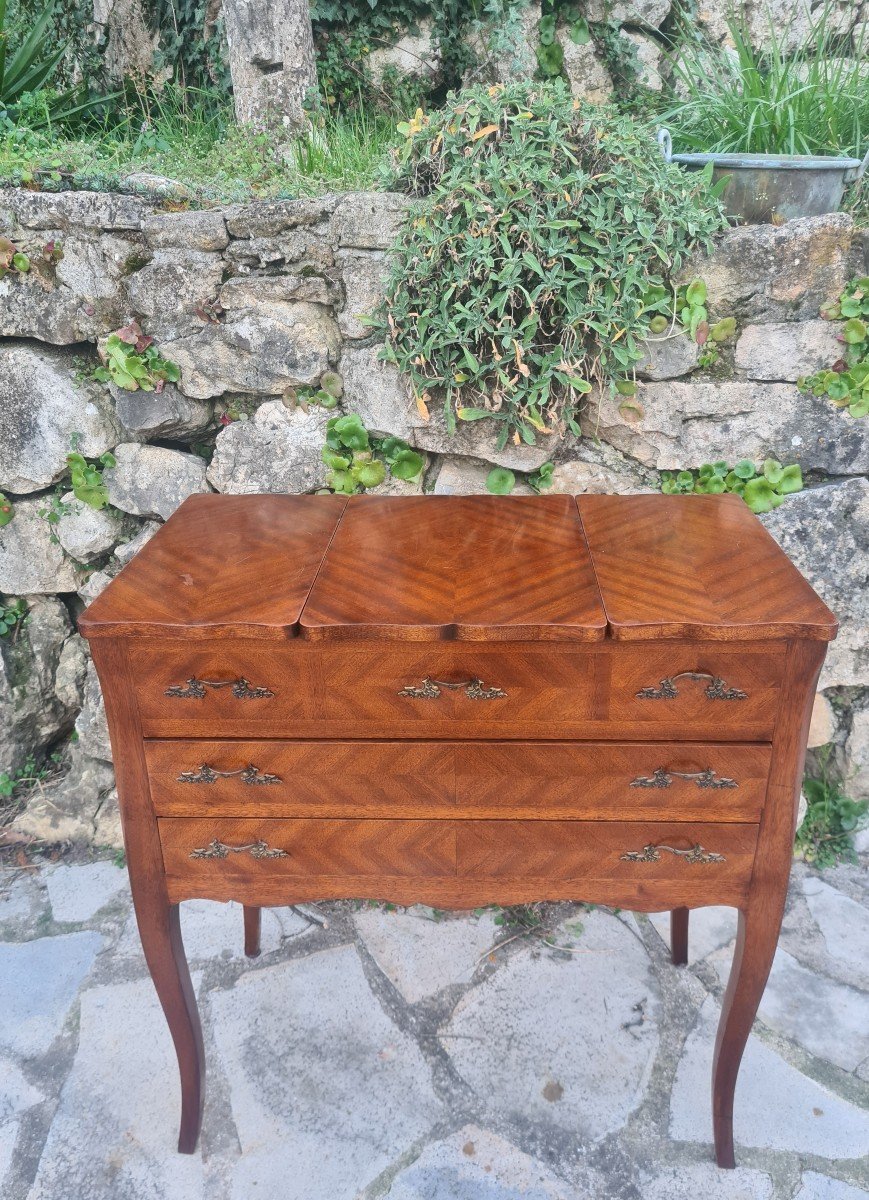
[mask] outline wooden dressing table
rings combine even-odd
[[[713,1120],[717,1163],[733,1167],[732,1106],[738,1067],[773,958],[785,901],[809,717],[827,642],[837,634],[834,617],[738,497],[381,497],[199,495],[187,501],[81,617],[105,694],[135,908],[146,959],[176,1046],[182,1082],[181,1152],[194,1151],[201,1122],[204,1069],[202,1035],[179,930],[179,902],[195,897],[244,903],[246,952],[258,953],[260,907],[355,896],[455,908],[571,898],[643,911],[671,910],[673,962],[687,960],[689,908],[727,904],[740,909],[737,946],[720,1022],[713,1071]]]

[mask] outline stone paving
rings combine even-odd
[[[611,1200],[853,1200],[869,1197],[869,872],[855,865],[818,874],[797,863],[777,959],[743,1065],[736,1105],[737,1171],[719,1172],[711,1160],[709,1072],[715,1026],[732,950],[736,914],[724,908],[692,913],[689,968],[673,968],[668,961],[666,913],[645,917],[576,905],[549,905],[532,933],[499,922],[496,911],[456,915],[343,903],[264,912],[262,957],[243,958],[241,908],[198,901],[183,906],[183,929],[203,1017],[209,1069],[201,1151],[189,1157],[176,1154],[178,1088],[172,1045],[140,952],[124,871],[106,860],[7,870],[0,877],[0,1196],[5,1200]]]

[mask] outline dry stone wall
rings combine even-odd
[[[358,412],[371,431],[400,436],[424,453],[427,469],[413,486],[392,479],[377,492],[480,493],[493,462],[524,473],[553,460],[555,489],[568,493],[657,491],[660,469],[696,467],[709,460],[771,457],[800,464],[809,486],[763,520],[839,616],[843,626],[823,673],[812,740],[831,744],[853,795],[869,795],[869,424],[797,391],[795,377],[829,363],[837,352],[836,329],[818,313],[855,274],[867,272],[866,239],[843,214],[729,231],[711,256],[691,263],[684,274],[705,279],[713,317],[734,316],[738,335],[713,368],[699,369],[697,348],[681,335],[648,344],[638,398],[627,406],[593,395],[583,416],[583,438],[496,450],[485,421],[468,424],[451,438],[436,413],[425,421],[396,369],[380,359],[378,342],[362,319],[381,302],[390,246],[402,221],[406,200],[391,194],[354,194],[171,213],[139,197],[80,193],[0,192],[0,230],[33,258],[33,270],[0,279],[0,489],[12,502],[15,517],[0,532],[0,592],[6,600],[25,597],[30,617],[0,641],[0,773],[19,771],[27,759],[61,747],[63,770],[37,793],[16,823],[21,831],[54,839],[120,840],[109,747],[98,681],[73,623],[79,611],[147,541],[187,496],[201,492],[307,492],[325,483],[320,454],[329,412],[287,405],[287,389],[317,384],[324,370],[338,370],[344,381],[343,410]],[[160,393],[129,392],[91,380],[98,339],[135,318],[182,374]],[[74,439],[88,458],[111,450],[116,464],[103,472],[111,507],[95,513],[70,492],[66,458]],[[52,241],[64,254],[54,266],[41,249]]]

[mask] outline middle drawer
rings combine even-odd
[[[764,804],[771,749],[765,744],[649,743],[402,742],[396,741],[295,742],[232,740],[153,740],[144,743],[152,798],[157,816],[317,817],[446,817],[615,819],[757,822]]]

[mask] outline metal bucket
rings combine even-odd
[[[862,161],[852,158],[825,156],[743,154],[673,154],[670,130],[659,129],[657,139],[666,161],[676,162],[691,170],[700,170],[709,163],[713,164],[712,182],[727,179],[721,199],[729,216],[748,224],[758,224],[824,214],[839,210],[845,186],[861,179],[869,163],[869,151]]]

